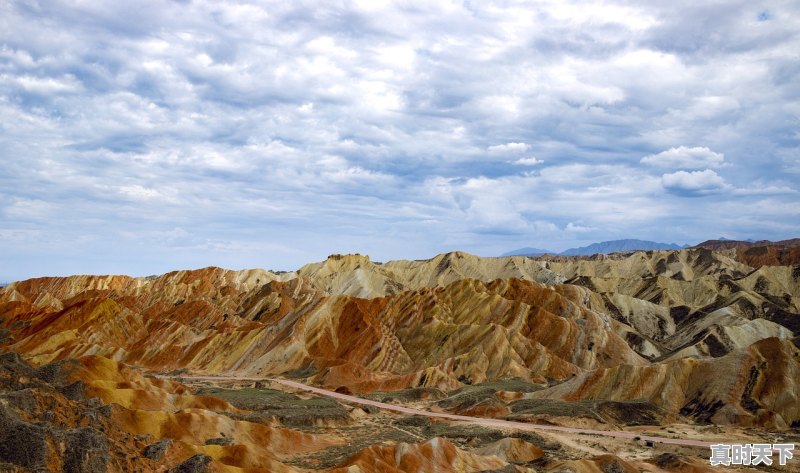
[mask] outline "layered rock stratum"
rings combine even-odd
[[[284,376],[341,392],[371,395],[397,391],[418,401],[431,396],[436,408],[468,415],[554,422],[569,418],[610,425],[683,423],[787,431],[800,427],[800,265],[785,256],[792,246],[763,251],[759,247],[654,251],[586,257],[483,258],[456,251],[427,260],[377,263],[362,255],[335,255],[292,272],[206,268],[141,278],[122,276],[45,277],[12,283],[0,290],[0,348],[4,353],[4,400],[28,391],[37,406],[3,402],[3,423],[38,441],[37,454],[21,459],[0,444],[0,461],[26,472],[48,467],[53,471],[88,471],[65,466],[73,457],[98,458],[104,471],[156,471],[164,465],[189,471],[293,471],[313,467],[313,463],[298,465],[296,457],[341,447],[349,441],[335,432],[294,431],[278,419],[254,415],[253,406],[196,394],[185,385],[153,375],[261,378]],[[550,460],[540,446],[507,437],[471,448],[434,435],[364,447],[336,464],[319,466],[337,471],[523,471],[533,467],[594,471],[610,462],[617,468],[649,468],[657,462],[631,464],[618,456]],[[85,443],[103,454],[75,453],[71,442]],[[355,422],[359,412],[352,411],[329,422]],[[44,404],[61,413],[48,420]],[[685,469],[692,459],[672,462]]]

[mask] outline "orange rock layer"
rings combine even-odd
[[[3,325],[11,333],[5,345],[39,364],[67,357],[98,355],[155,370],[189,369],[207,373],[235,372],[264,375],[311,370],[315,381],[331,387],[345,386],[354,391],[389,390],[412,386],[456,387],[463,382],[476,382],[513,376],[538,382],[548,379],[565,379],[586,370],[625,363],[639,366],[647,363],[619,337],[626,329],[606,315],[587,308],[582,301],[591,296],[586,289],[575,286],[546,286],[522,280],[500,280],[489,283],[466,279],[441,287],[404,292],[394,296],[369,299],[325,295],[300,278],[287,282],[275,281],[247,292],[199,284],[193,291],[166,289],[160,298],[149,292],[130,295],[124,291],[106,288],[72,294],[58,286],[64,281],[38,282],[40,291],[49,286],[55,294],[70,296],[57,305],[38,308],[31,302],[30,285],[14,286],[14,293],[26,298],[0,303]],[[199,281],[199,275],[187,271],[186,280]],[[222,280],[216,270],[205,276]]]
[[[800,328],[800,272],[797,267],[765,266],[755,270],[719,253],[702,249],[673,252],[648,252],[583,259],[480,258],[457,252],[424,261],[374,263],[362,255],[338,255],[285,275],[261,270],[229,271],[218,268],[172,272],[159,277],[85,276],[34,279],[11,284],[0,291],[0,348],[17,351],[38,366],[59,359],[98,356],[157,372],[186,369],[200,374],[291,375],[330,388],[353,392],[388,391],[412,387],[435,387],[446,390],[472,383],[514,377],[536,383],[566,382],[542,393],[564,399],[651,399],[673,413],[720,422],[788,427],[798,420],[797,398],[772,395],[760,385],[796,390],[797,362],[791,340]],[[208,408],[213,401],[147,391],[134,378],[112,382],[98,380],[89,384],[95,394],[126,406],[168,405],[170,409]],[[783,355],[779,363],[763,354],[770,350]],[[545,284],[534,280],[568,280],[573,284]],[[669,399],[658,399],[658,393],[669,393]],[[710,377],[717,370],[726,375]]]

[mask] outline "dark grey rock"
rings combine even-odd
[[[214,438],[208,439],[205,441],[205,445],[214,445],[229,446],[234,444],[233,440],[229,438],[219,437],[218,438]]]
[[[146,458],[157,461],[161,460],[169,446],[173,443],[171,439],[163,439],[153,444],[149,445],[143,450],[143,454]]]
[[[31,389],[22,389],[22,390],[7,392],[0,394],[0,398],[10,407],[19,411],[33,413],[38,410],[35,394]]]
[[[11,425],[0,432],[0,460],[31,469],[36,469],[46,463],[50,447],[47,441],[50,433],[44,425],[19,422]]]
[[[64,461],[64,473],[103,473],[107,471],[107,466],[110,458],[108,441],[101,433],[90,427],[81,427],[68,431],[66,435],[67,443]]]
[[[210,456],[203,454],[196,454],[177,466],[168,471],[171,473],[208,473],[208,467],[212,460]]]
[[[58,391],[68,399],[75,401],[82,401],[86,399],[85,392],[85,383],[79,380],[67,385],[63,386],[57,388]]]

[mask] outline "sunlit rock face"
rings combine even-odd
[[[800,267],[775,265],[760,260],[755,269],[733,250],[690,249],[580,258],[484,258],[454,252],[427,260],[377,263],[362,255],[337,255],[290,273],[207,268],[144,278],[121,276],[80,276],[26,280],[0,288],[0,349],[21,354],[19,374],[9,375],[7,391],[18,390],[44,366],[58,366],[63,379],[38,381],[33,399],[77,416],[63,421],[65,431],[41,431],[42,445],[65,445],[63,450],[44,448],[36,461],[63,469],[70,436],[94,436],[78,430],[80,413],[94,408],[57,390],[80,381],[82,396],[108,405],[109,431],[97,448],[108,452],[108,471],[121,471],[149,445],[171,464],[225,465],[256,471],[296,471],[286,452],[312,452],[345,442],[336,435],[313,435],[245,419],[247,412],[215,397],[193,395],[183,384],[150,376],[173,371],[262,377],[283,375],[342,392],[361,393],[422,389],[444,392],[478,383],[512,379],[538,386],[533,392],[500,392],[492,399],[455,408],[461,414],[500,418],[512,414],[507,402],[543,400],[549,402],[643,402],[662,419],[786,430],[800,421],[800,354],[797,335],[800,330]],[[477,471],[507,468],[513,458],[536,458],[537,449],[513,439],[467,451],[443,439],[423,439],[418,442],[371,446],[355,453],[338,471]],[[578,462],[548,465],[590,471],[608,463],[625,470],[627,462],[598,457]],[[12,418],[31,423],[40,415],[19,406]],[[135,436],[137,453],[121,446]],[[144,456],[142,472],[153,466]]]
[[[270,279],[269,273],[238,273],[211,268],[203,270],[173,273],[151,280],[75,277],[17,283],[5,289],[4,311],[13,316],[5,322],[16,327],[8,347],[27,354],[33,362],[44,363],[60,358],[98,355],[158,370],[186,368],[206,373],[235,372],[265,375],[295,371],[309,373],[316,382],[331,386],[343,385],[357,391],[423,386],[450,388],[466,383],[514,376],[543,383],[547,379],[562,380],[588,369],[626,363],[637,365],[647,363],[621,337],[628,329],[606,314],[587,307],[592,292],[577,286],[549,286],[521,279],[499,279],[489,282],[463,277],[441,286],[428,287],[428,283],[441,277],[425,277],[420,288],[368,299],[341,294],[330,294],[328,270],[318,280],[303,276],[285,281]],[[337,271],[346,280],[354,261],[367,262],[366,258],[336,257],[328,261],[346,267]],[[35,294],[47,293],[54,302],[44,307],[29,303]],[[446,258],[439,258],[438,273],[451,271]],[[503,272],[509,266],[492,261],[488,266]],[[416,273],[405,277],[406,282],[417,277]],[[468,258],[457,253],[452,260]],[[471,257],[479,268],[481,260]],[[82,284],[91,288],[80,292]],[[346,283],[348,291],[356,286]]]
[[[40,363],[64,357],[95,354],[160,370],[186,368],[206,372],[273,374],[298,370],[332,385],[361,382],[360,390],[414,385],[447,386],[507,376],[534,380],[561,379],[593,368],[688,357],[718,357],[769,337],[789,339],[800,331],[800,273],[794,266],[764,266],[755,270],[722,254],[699,248],[695,250],[637,252],[632,254],[582,258],[483,258],[456,252],[421,261],[395,261],[379,264],[362,255],[334,255],[324,262],[307,265],[295,273],[276,274],[265,270],[230,271],[217,268],[173,272],[158,277],[90,276],[34,279],[11,284],[0,291],[0,317],[9,334],[4,344]]]

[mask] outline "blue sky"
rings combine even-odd
[[[490,257],[524,245],[558,250],[625,237],[689,244],[713,237],[781,239],[800,236],[800,6],[796,1],[652,2],[615,1],[461,2],[358,1],[234,2],[207,1],[73,2],[0,1],[0,280],[79,273],[120,273],[143,275],[210,265],[232,268],[260,267],[289,270],[338,252],[362,252],[377,260],[426,257],[456,249]]]

